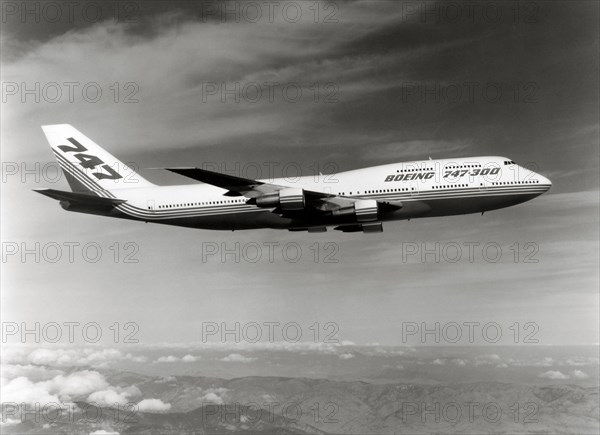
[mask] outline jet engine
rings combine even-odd
[[[378,217],[378,205],[376,200],[356,200],[353,206],[344,208],[337,210],[332,211],[332,216],[354,216],[357,222],[368,222],[377,221]]]
[[[303,189],[299,188],[286,188],[274,193],[263,195],[256,198],[256,206],[267,208],[274,207],[279,207],[283,210],[301,210],[305,208],[305,198]]]

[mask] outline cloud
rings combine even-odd
[[[531,358],[523,360],[518,360],[510,358],[506,359],[506,362],[510,365],[516,367],[549,367],[566,365],[568,366],[577,365],[581,364],[572,364],[570,359],[563,360],[563,359],[546,356],[541,358]]]
[[[538,375],[540,376],[537,377],[555,380],[564,380],[569,379],[569,376],[559,371],[551,370]]]
[[[571,376],[575,379],[579,379],[580,380],[589,378],[589,374],[588,376],[585,372],[579,370],[575,370],[571,372]]]
[[[577,366],[598,365],[600,361],[599,357],[571,357],[573,358],[569,358],[565,361],[565,365],[572,366]]]
[[[6,63],[6,80],[33,83],[43,77],[45,82],[63,83],[70,81],[78,83],[76,103],[85,104],[80,95],[84,84],[102,79],[103,97],[94,108],[111,115],[128,109],[114,103],[107,85],[117,82],[121,85],[134,79],[140,90],[135,96],[140,102],[136,108],[147,119],[155,119],[138,132],[150,129],[144,139],[136,137],[137,127],[123,123],[118,129],[128,136],[126,142],[142,147],[146,141],[149,148],[162,147],[165,139],[177,144],[207,143],[254,134],[281,132],[288,128],[300,128],[319,107],[314,104],[289,104],[280,96],[281,88],[274,103],[264,98],[254,104],[243,98],[239,104],[222,104],[218,95],[207,102],[204,84],[213,83],[220,87],[227,81],[230,89],[239,84],[272,82],[282,83],[323,81],[341,71],[345,71],[354,92],[363,92],[372,86],[365,69],[370,60],[362,56],[330,59],[326,62],[306,62],[306,56],[323,56],[345,40],[338,32],[347,32],[348,38],[373,31],[372,24],[366,25],[364,15],[352,28],[327,25],[296,25],[291,27],[285,23],[238,23],[234,25],[180,20],[167,24],[162,19],[148,20],[147,25],[151,38],[131,34],[126,26],[106,21],[53,38],[34,47],[25,55]],[[11,116],[43,113],[48,104],[11,104]],[[77,116],[79,104],[70,103],[64,98],[55,103],[66,117]],[[177,139],[165,134],[164,124],[178,124]],[[160,102],[164,110],[160,115],[152,109],[153,102]],[[278,28],[285,28],[286,38],[274,38]],[[156,52],[163,53],[163,62],[158,63],[152,61]],[[202,120],[198,127],[181,121],[193,119]],[[378,10],[379,23],[390,17]],[[355,7],[350,5],[345,8],[346,17]],[[287,60],[278,67],[275,59]],[[306,88],[303,94],[311,96],[313,92]],[[197,41],[213,41],[201,45]],[[163,137],[151,139],[156,133]],[[117,116],[111,122],[121,122]],[[54,61],[60,56],[61,62]]]
[[[212,392],[206,394],[201,398],[202,402],[207,402],[217,404],[222,404],[225,402],[224,401],[221,397],[216,394]]]
[[[130,402],[135,398],[141,395],[140,390],[135,386],[131,386],[126,388],[116,387],[94,392],[88,396],[87,401],[95,403],[101,406],[109,406],[114,407],[120,405],[124,405]]]
[[[165,363],[178,362],[179,360],[179,358],[175,356],[171,355],[167,355],[169,356],[162,356],[158,358],[155,362],[158,363]]]
[[[29,364],[53,366],[58,367],[89,366],[101,368],[107,367],[112,363],[129,360],[129,361],[142,363],[146,361],[146,357],[139,355],[134,355],[130,353],[124,354],[117,349],[109,348],[105,349],[83,348],[66,348],[62,347],[44,348],[38,348],[32,349],[28,347],[12,346],[7,346],[4,362],[15,364]]]
[[[100,429],[90,433],[89,435],[120,435],[119,432],[113,431],[111,430],[107,431],[103,429]]]
[[[131,360],[131,361],[139,363],[143,363],[147,362],[148,358],[145,356],[135,356],[130,353],[129,353],[125,355],[125,359]]]
[[[351,353],[342,353],[344,354],[340,354],[339,357],[340,359],[345,360],[351,359],[355,357],[355,355]]]
[[[2,377],[9,379],[13,379],[19,377],[25,377],[33,381],[47,380],[64,373],[62,370],[49,368],[42,366],[38,366],[29,364],[25,365],[15,364],[2,364],[1,369]]]
[[[441,359],[437,358],[439,359],[435,359],[432,363],[432,364],[437,365],[443,365],[445,364],[445,360]]]
[[[120,405],[124,405],[129,402],[129,395],[125,392],[118,392],[109,388],[108,390],[104,390],[95,392],[89,395],[86,401],[92,403],[102,406],[116,407]]]
[[[80,358],[80,356],[76,350],[60,350],[42,349],[44,348],[35,350],[28,355],[28,360],[34,364],[51,365],[68,366],[75,365]]]
[[[197,361],[201,358],[196,356],[195,356],[188,354],[180,358],[174,355],[161,356],[154,361],[154,364],[159,363],[164,363],[185,362],[193,362]]]
[[[173,355],[163,356],[160,357],[155,360],[154,363],[167,363],[182,362],[186,362],[186,363],[198,361],[200,358],[192,355],[190,354],[186,354],[185,356],[181,357],[182,358]]]
[[[0,419],[0,426],[7,426],[19,424],[22,422],[22,419],[15,419],[2,417],[4,418]]]
[[[47,379],[63,372],[57,368],[75,367],[108,368],[121,362],[144,363],[148,361],[148,357],[137,353],[126,353],[114,348],[104,349],[72,347],[54,347],[34,348],[30,346],[9,345],[3,348],[3,376],[11,379],[20,375],[37,380],[42,378]],[[295,342],[275,341],[254,343],[246,342],[235,343],[219,342],[158,343],[145,346],[144,348],[151,351],[158,351],[163,354],[152,361],[154,363],[172,363],[181,362],[190,363],[198,361],[202,358],[192,352],[199,353],[209,351],[227,351],[240,350],[246,352],[270,352],[313,353],[329,355],[337,355],[344,346],[354,346],[354,342],[331,343],[304,341]],[[403,355],[404,350],[377,348],[377,353],[389,355]],[[223,360],[227,362],[232,362],[237,358],[234,356]],[[49,367],[57,367],[53,373],[48,372]],[[249,360],[242,358],[239,362],[249,362]],[[181,352],[182,357],[177,356],[176,352]],[[240,352],[231,352],[239,356]]]
[[[475,359],[475,364],[476,366],[487,365],[496,365],[501,359],[501,357],[497,354],[485,354],[481,355],[478,355]]]
[[[551,357],[544,357],[542,360],[534,362],[530,365],[534,366],[545,367],[549,367],[555,364],[555,360]]]
[[[466,366],[467,362],[466,360],[462,359],[453,359],[452,362],[454,364],[461,367]]]
[[[94,371],[85,370],[71,373],[66,375],[62,374],[56,376],[49,380],[34,382],[22,376],[8,381],[2,386],[2,400],[11,402],[36,403],[49,403],[68,402],[75,398],[82,398],[96,391],[104,389],[109,386],[103,375]]]
[[[56,375],[49,379],[35,382],[23,376],[12,379],[2,378],[2,400],[8,402],[25,403],[29,404],[34,403],[46,404],[50,403],[63,404],[79,400],[96,403],[100,406],[108,406],[123,405],[140,396],[142,392],[134,385],[125,387],[117,386],[111,386],[102,374],[96,371],[88,370],[83,370],[70,373],[63,373]],[[48,371],[45,376],[53,374],[57,371],[53,369]],[[34,373],[39,376],[39,373]]]
[[[80,397],[105,388],[109,385],[103,375],[95,371],[84,370],[66,375],[59,375],[48,381],[40,382],[47,387],[49,392],[58,394],[62,398],[68,400],[74,397]]]
[[[204,403],[224,404],[225,402],[224,397],[229,390],[221,387],[222,388],[215,388],[207,389],[204,395],[199,399]]]
[[[233,353],[221,359],[221,361],[228,362],[235,362],[248,363],[256,360],[258,358],[251,357],[247,357],[240,354],[234,353]]]
[[[159,399],[144,399],[137,404],[138,410],[142,412],[168,412],[171,408],[171,404],[165,403]]]
[[[42,383],[35,383],[24,377],[18,377],[8,382],[2,386],[2,401],[5,402],[24,403],[29,404],[38,403],[43,404],[58,403],[62,402],[58,395],[49,393],[48,388]]]
[[[365,350],[361,349],[361,352],[368,355],[372,355],[379,356],[383,355],[390,356],[401,356],[405,354],[405,350],[399,349],[395,347],[383,347],[379,344],[369,344]],[[412,351],[414,349],[407,347],[403,347],[403,349],[407,349]],[[372,351],[369,347],[375,347]]]
[[[176,382],[176,377],[172,376],[163,376],[153,381],[156,383],[163,383]]]
[[[351,43],[382,31],[387,24],[402,24],[403,18],[397,7],[383,4],[368,10],[359,2],[349,2],[343,5],[343,26],[312,21],[310,10],[304,6],[302,22],[291,25],[280,17],[274,21],[226,23],[187,19],[184,13],[163,13],[144,21],[144,32],[136,31],[136,27],[106,21],[83,27],[41,42],[31,43],[28,38],[16,47],[9,46],[14,54],[3,65],[4,81],[19,83],[77,83],[74,101],[69,101],[69,87],[60,86],[63,97],[57,103],[40,102],[23,105],[18,95],[11,96],[6,106],[7,133],[31,125],[31,120],[53,119],[49,112],[55,111],[89,135],[100,133],[100,139],[139,151],[162,151],[166,142],[177,148],[212,145],[216,143],[259,140],[282,146],[292,146],[298,141],[282,140],[302,134],[304,143],[337,143],[344,147],[358,136],[350,129],[340,128],[327,101],[332,93],[324,85],[333,83],[336,87],[335,101],[354,102],[366,95],[377,97],[377,93],[397,86],[402,76],[386,74],[385,80],[372,79],[378,72],[375,68],[388,58],[388,54],[374,53],[367,47],[357,50]],[[234,89],[237,83],[242,88],[256,84],[261,86],[263,96],[256,103],[239,91],[235,102],[230,95],[223,104],[222,89]],[[82,97],[84,85],[96,82],[103,92],[99,102],[91,104]],[[303,98],[299,103],[290,103],[283,90],[289,84],[300,84]],[[121,104],[132,89],[123,86],[131,82],[139,87],[133,98],[138,99],[138,104]],[[15,140],[15,147],[29,139],[38,139],[39,132],[30,132],[27,139]],[[120,86],[119,103],[115,104],[114,82]],[[407,65],[401,54],[393,59],[395,65]],[[216,95],[207,95],[207,85],[218,87]],[[324,126],[328,131],[314,136],[315,126]],[[359,136],[360,140],[372,144],[371,132],[365,136]],[[315,103],[313,84],[318,84],[318,103]],[[279,83],[272,92],[264,83]],[[156,53],[162,53],[161,62],[153,62]],[[167,133],[166,125],[176,127]],[[382,138],[387,144],[395,138]],[[159,103],[162,111],[154,110]]]
[[[338,343],[331,343],[308,341],[300,341],[296,342],[284,341],[260,341],[255,343],[243,341],[238,343],[232,342],[209,342],[199,343],[158,343],[150,346],[150,347],[163,350],[167,348],[203,351],[214,350],[214,351],[239,350],[247,352],[260,351],[279,351],[303,353],[312,352],[326,354],[333,354],[337,353],[338,349],[345,345]]]

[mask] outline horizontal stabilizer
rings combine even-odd
[[[74,204],[96,206],[113,207],[126,202],[126,200],[111,198],[100,197],[96,195],[84,193],[63,191],[52,189],[34,189],[34,191],[56,200],[69,202]]]

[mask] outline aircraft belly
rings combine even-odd
[[[258,210],[254,212],[233,213],[204,216],[196,216],[177,218],[164,219],[153,221],[157,223],[201,229],[226,230],[238,230],[264,228],[277,228],[284,229],[290,227],[291,219],[284,218],[265,210]]]
[[[424,200],[431,208],[431,212],[427,214],[428,217],[478,213],[499,209],[519,204],[530,200],[539,194],[508,194],[506,195],[475,196],[471,197]]]

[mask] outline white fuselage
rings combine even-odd
[[[400,205],[395,211],[382,211],[378,220],[382,221],[483,212],[513,205],[529,200],[547,191],[552,183],[546,178],[503,157],[471,157],[458,159],[414,161],[384,165],[348,171],[335,174],[261,180],[268,183],[337,195],[348,198],[373,199],[383,202]],[[348,223],[346,219],[310,217],[304,218],[293,218],[280,216],[271,209],[259,208],[255,205],[246,204],[248,198],[224,196],[227,190],[207,184],[192,184],[175,186],[135,187],[115,189],[105,195],[128,200],[109,215],[152,222],[200,228],[231,230],[267,227],[272,228],[303,229]]]

